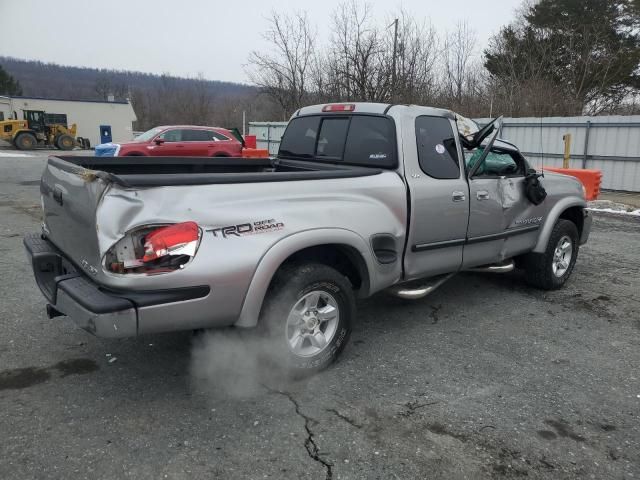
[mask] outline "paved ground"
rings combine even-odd
[[[525,287],[518,275],[496,276],[462,274],[422,301],[407,303],[380,294],[361,304],[353,339],[337,365],[307,381],[284,385],[248,359],[246,343],[233,332],[220,332],[194,351],[191,334],[167,335],[117,341],[96,339],[61,319],[48,320],[22,250],[21,235],[39,228],[38,180],[44,159],[36,157],[0,157],[0,322],[0,479],[226,478],[393,479],[432,478],[561,478],[628,479],[640,477],[640,263],[640,222],[636,219],[597,215],[590,244],[583,248],[572,280],[562,291],[545,293]],[[223,361],[225,369],[207,362],[214,357]]]
[[[640,208],[640,192],[630,192],[608,191],[603,191],[599,196],[599,200],[606,200],[618,203],[627,205],[636,209]]]

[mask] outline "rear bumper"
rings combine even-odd
[[[99,337],[128,337],[143,333],[139,328],[139,314],[144,311],[162,315],[163,305],[171,311],[180,303],[206,297],[210,290],[208,286],[149,291],[116,291],[104,288],[77,270],[53,244],[38,234],[24,236],[24,244],[31,263],[36,281],[41,291],[53,309],[69,317],[81,328]]]
[[[592,220],[593,218],[591,213],[585,208],[583,211],[583,225],[581,234],[580,239],[580,245],[585,244],[588,240],[590,233],[592,225]]]

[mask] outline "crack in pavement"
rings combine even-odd
[[[349,424],[358,429],[362,429],[363,425],[358,423],[354,420],[335,409],[325,409],[326,411],[335,415],[335,416]]]
[[[415,413],[418,409],[433,405],[434,405],[440,402],[436,401],[424,403],[420,404],[417,400],[414,401],[410,401],[403,404],[397,404],[406,408],[405,410],[399,413],[400,416],[405,417],[409,417]]]
[[[326,472],[325,480],[332,480],[333,476],[333,463],[322,457],[318,447],[314,439],[315,434],[312,430],[312,423],[318,424],[316,420],[304,414],[301,410],[298,402],[291,393],[284,391],[273,389],[267,386],[263,385],[268,391],[284,396],[293,404],[296,414],[304,420],[304,426],[307,436],[304,442],[305,448],[310,458],[319,463],[325,468]]]

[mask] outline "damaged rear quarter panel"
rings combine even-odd
[[[245,302],[245,297],[259,265],[263,265],[259,281],[252,287],[248,305],[260,305],[270,279],[286,254],[285,258],[304,247],[328,243],[340,243],[349,237],[368,265],[372,292],[394,283],[401,276],[401,260],[394,265],[381,265],[375,262],[369,244],[370,236],[377,233],[393,234],[400,253],[404,244],[406,215],[406,193],[402,180],[392,171],[368,177],[287,182],[177,186],[128,189],[114,185],[105,193],[97,212],[98,235],[101,259],[111,246],[132,229],[145,225],[196,221],[201,228],[202,238],[194,259],[183,269],[161,275],[112,274],[101,269],[99,281],[113,288],[137,290],[149,290],[204,285],[211,286],[211,293],[205,299],[183,303],[159,330],[144,324],[144,314],[140,319],[140,332],[177,329],[175,322],[187,322],[190,328],[221,326],[235,323]],[[251,326],[257,315],[254,307],[249,316],[243,315],[242,325]],[[321,225],[321,232],[298,241],[304,232],[317,231]],[[287,239],[287,249],[273,247]],[[332,236],[330,231],[343,232]]]

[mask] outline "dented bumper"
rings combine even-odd
[[[31,262],[37,284],[53,310],[69,317],[81,328],[99,337],[130,337],[144,332],[139,327],[139,318],[142,314],[146,318],[156,315],[161,319],[167,314],[163,310],[172,311],[177,304],[205,297],[209,294],[209,287],[205,286],[149,291],[115,291],[101,286],[82,273],[49,241],[38,234],[24,236],[24,243],[27,254]]]

